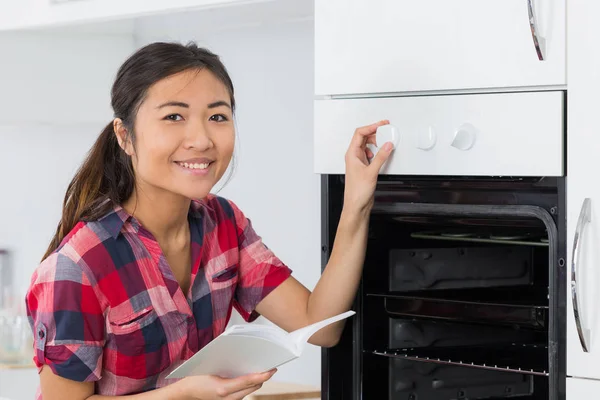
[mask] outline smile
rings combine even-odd
[[[194,170],[204,170],[208,168],[211,163],[190,163],[180,162],[176,162],[178,165],[184,168]]]

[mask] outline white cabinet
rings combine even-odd
[[[568,246],[567,279],[568,294],[567,303],[567,376],[600,379],[600,315],[598,311],[600,302],[600,193],[598,174],[600,170],[600,138],[598,134],[599,119],[600,65],[600,51],[597,46],[590,46],[590,41],[600,36],[600,27],[597,22],[600,18],[600,1],[572,1],[569,6],[568,79],[568,124],[567,128],[568,148],[567,189],[567,242]],[[572,296],[573,292],[577,294],[579,324],[588,351],[584,352],[575,318]],[[578,242],[575,257],[575,274],[572,274],[573,251],[576,234]],[[585,199],[589,199],[589,208],[585,211],[579,224]],[[571,399],[585,399],[593,397],[571,397]],[[572,275],[576,278],[574,284]]]
[[[435,90],[478,89],[565,84],[565,0],[315,0],[315,86],[317,95],[349,95],[367,93],[402,92]],[[535,46],[530,21],[536,21],[535,30],[545,60],[540,60]],[[533,11],[531,20],[528,13],[530,3]]]
[[[15,25],[16,21],[21,20],[26,13],[26,11],[34,8],[36,0],[5,0],[0,2],[0,31],[2,27]]]
[[[7,30],[34,29],[94,23],[106,26],[107,21],[120,20],[132,20],[142,17],[152,17],[168,19],[171,13],[183,13],[196,16],[195,11],[208,11],[194,24],[189,26],[191,30],[207,24],[212,30],[226,28],[232,25],[245,26],[283,18],[304,18],[313,14],[312,0],[171,0],[167,1],[163,0],[1,0],[0,5],[0,31]],[[215,9],[224,11],[215,15]],[[210,19],[217,19],[216,23],[211,23]],[[227,14],[228,18],[223,18],[223,14]]]
[[[566,383],[566,392],[567,390],[566,400],[589,400],[596,399],[600,391],[600,381],[585,379],[571,378],[567,378]]]
[[[343,174],[345,170],[344,157],[355,128],[386,119],[398,129],[399,143],[381,174],[410,175],[498,176],[563,176],[563,91],[544,92],[400,97],[388,98],[316,100],[314,139],[315,172],[326,174]]]

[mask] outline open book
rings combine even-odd
[[[230,327],[186,361],[170,373],[167,378],[181,378],[194,375],[215,375],[225,378],[232,378],[247,374],[264,372],[300,357],[306,344],[312,335],[326,326],[354,315],[355,311],[349,311],[288,333],[276,326],[245,324],[247,325],[235,325]]]

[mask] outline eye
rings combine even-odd
[[[164,119],[163,117],[164,120],[175,121],[179,121],[183,120],[183,117],[179,114],[169,114],[171,115],[167,115]]]
[[[210,117],[209,120],[216,122],[223,122],[228,121],[228,117],[223,114],[215,114]]]

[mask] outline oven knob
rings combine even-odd
[[[477,129],[472,125],[467,123],[460,126],[455,133],[451,146],[464,151],[468,150],[474,146],[475,142],[477,133]]]
[[[433,127],[429,127],[427,131],[422,133],[418,135],[417,142],[417,148],[426,151],[430,150],[435,146],[437,139],[435,132]]]
[[[383,125],[378,127],[376,133],[376,138],[377,146],[379,147],[383,146],[387,142],[392,142],[394,148],[397,148],[400,140],[400,136],[399,131],[394,125],[389,124]]]

